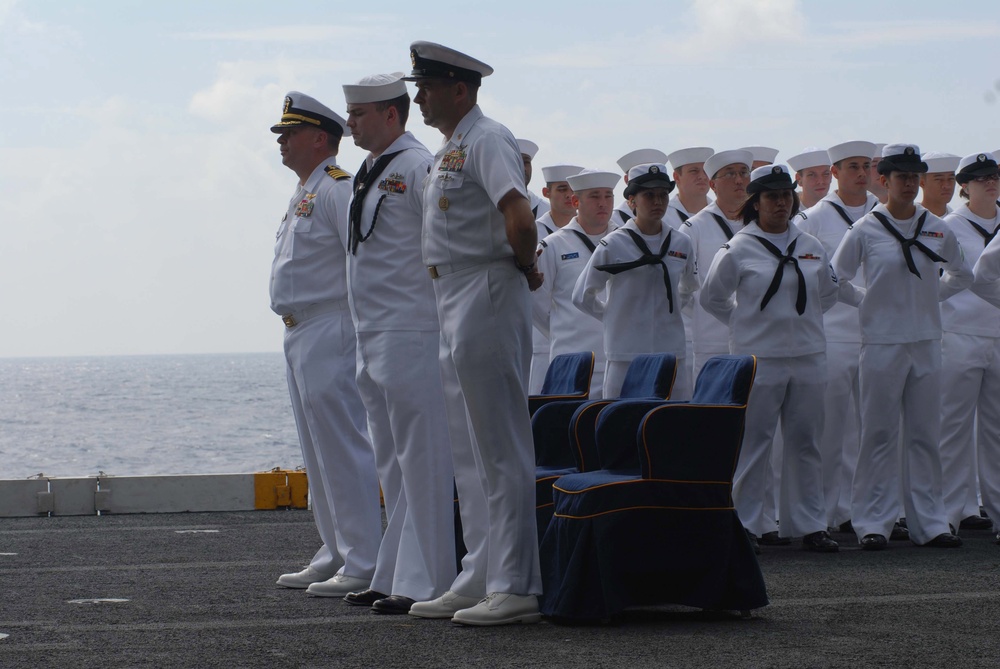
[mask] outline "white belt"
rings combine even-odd
[[[428,270],[432,278],[435,279],[456,272],[475,267],[504,263],[510,263],[514,261],[514,256],[509,256],[498,259],[473,262],[468,263],[440,264],[428,266]]]
[[[345,299],[341,299],[313,304],[306,307],[281,316],[281,318],[287,328],[292,328],[312,318],[328,313],[347,309],[349,302]]]

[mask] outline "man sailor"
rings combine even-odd
[[[521,154],[524,170],[525,187],[529,184],[533,175],[533,169],[532,162],[539,149],[538,145],[530,140],[522,139],[516,139]],[[549,208],[549,203],[544,199],[540,197],[532,191],[528,190],[528,198],[532,213],[536,220],[542,216]]]
[[[355,144],[369,153],[354,180],[354,194],[350,209],[348,284],[351,310],[357,333],[357,382],[365,407],[388,520],[370,587],[345,596],[349,604],[370,606],[374,613],[406,614],[414,601],[426,601],[443,595],[455,578],[453,471],[439,362],[440,332],[432,282],[419,255],[423,208],[421,187],[433,158],[429,152],[405,127],[411,105],[402,73],[369,76],[344,88],[349,124]]]
[[[920,177],[920,183],[922,198],[920,204],[936,216],[943,218],[952,211],[949,205],[954,196],[956,188],[956,173],[961,157],[953,154],[942,152],[928,152],[923,155],[923,160],[928,166],[928,172]]]
[[[300,179],[278,231],[270,282],[271,308],[285,324],[284,343],[289,391],[309,483],[310,500],[322,545],[303,571],[281,575],[276,583],[284,587],[305,589],[312,595],[339,597],[368,587],[374,572],[382,529],[374,458],[365,423],[365,413],[355,378],[356,338],[348,304],[346,257],[348,209],[352,176],[335,165],[341,139],[346,132],[345,120],[314,98],[294,90],[286,95],[281,120],[270,129],[277,134],[283,163]]]
[[[667,157],[667,161],[672,168],[672,176],[675,183],[677,192],[670,197],[667,215],[664,220],[674,229],[681,229],[686,220],[709,205],[709,178],[704,169],[704,163],[715,151],[708,147],[689,147],[672,152]]]
[[[572,296],[575,285],[597,245],[609,232],[617,227],[612,218],[614,207],[614,188],[620,178],[617,173],[588,169],[566,178],[574,193],[573,202],[577,209],[577,215],[566,225],[545,238],[540,244],[539,268],[545,278],[543,285],[533,296],[533,316],[536,327],[550,338],[550,360],[559,354],[593,350],[595,357],[590,396],[596,399],[603,397],[603,382],[606,358],[603,327],[600,322],[584,314],[573,304]]]
[[[800,188],[800,198],[801,206],[800,213],[796,220],[805,218],[804,212],[815,205],[828,194],[832,179],[831,165],[827,150],[815,148],[807,148],[803,152],[788,158],[787,164],[795,173],[795,180]]]

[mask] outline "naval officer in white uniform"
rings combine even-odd
[[[406,614],[413,602],[433,599],[443,594],[455,579],[454,514],[452,489],[453,469],[439,362],[440,332],[433,288],[421,258],[422,186],[433,156],[405,127],[411,105],[406,86],[398,74],[369,76],[354,84],[343,86],[350,128],[356,146],[370,151],[354,180],[354,195],[350,206],[348,269],[349,300],[358,338],[358,387],[365,406],[388,520],[370,589],[349,593],[344,600],[354,605],[369,605],[375,613]]]
[[[834,269],[842,281],[840,299],[859,308],[862,342],[860,365],[861,409],[861,445],[852,490],[852,523],[863,550],[883,550],[897,517],[901,496],[911,541],[920,545],[947,548],[961,546],[961,539],[950,533],[942,499],[941,464],[939,449],[940,422],[941,322],[939,303],[972,284],[972,273],[956,237],[946,223],[915,203],[920,175],[928,169],[915,145],[897,144],[885,146],[878,170],[888,198],[848,230],[833,258]],[[864,289],[850,283],[862,265],[866,271]]]
[[[297,174],[299,183],[278,230],[270,283],[271,308],[285,323],[284,347],[289,389],[309,484],[311,505],[323,545],[304,570],[280,576],[277,584],[292,588],[306,588],[309,594],[339,596],[370,586],[382,531],[375,463],[365,424],[365,413],[355,380],[356,337],[348,306],[346,261],[348,208],[352,178],[335,164],[346,122],[329,108],[308,95],[292,91],[286,96],[281,121],[270,128],[278,137],[283,163]]]
[[[440,598],[412,605],[409,614],[422,617],[449,617],[459,625],[494,625],[540,621],[537,598],[541,588],[535,516],[534,451],[526,396],[531,354],[530,289],[536,289],[543,280],[535,265],[537,240],[535,224],[527,198],[521,156],[513,136],[504,126],[484,116],[476,102],[482,78],[492,73],[492,67],[446,46],[420,41],[409,47],[414,70],[407,79],[417,82],[416,101],[426,124],[438,129],[444,137],[425,182],[422,252],[434,285],[440,323],[447,408],[451,425],[466,417],[468,434],[464,440],[454,438],[459,431],[453,428],[453,459],[467,547],[470,552],[456,581]],[[475,499],[486,496],[485,508]],[[457,384],[461,394],[447,390]]]

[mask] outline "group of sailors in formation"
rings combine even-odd
[[[931,547],[960,547],[959,529],[989,529],[992,519],[1000,515],[1000,397],[992,388],[1000,379],[1000,270],[995,269],[1000,246],[990,246],[1000,223],[997,157],[989,151],[963,157],[939,153],[921,155],[917,145],[849,141],[824,150],[811,148],[774,165],[777,151],[763,146],[718,152],[703,146],[666,153],[644,148],[621,157],[626,200],[614,209],[610,200],[621,175],[568,165],[542,167],[549,210],[539,202],[539,264],[546,280],[534,296],[535,343],[530,390],[537,392],[551,355],[593,349],[597,358],[591,396],[616,397],[629,361],[642,352],[670,352],[677,357],[679,370],[671,399],[688,399],[704,360],[722,353],[754,354],[759,359],[733,493],[739,515],[752,541],[781,546],[800,536],[806,550],[836,552],[831,529],[853,530],[863,550],[883,550],[891,536]],[[522,156],[528,165],[538,147],[521,139]],[[963,204],[950,207],[957,184]]]

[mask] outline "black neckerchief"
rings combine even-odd
[[[672,234],[672,230],[668,228],[668,232],[658,252],[654,254],[639,234],[628,228],[623,228],[630,236],[643,255],[636,260],[628,262],[599,265],[595,265],[594,269],[606,272],[613,275],[643,266],[660,264],[668,300],[669,312],[674,313],[672,288],[667,267],[663,260],[668,251]]]
[[[617,212],[622,220],[623,224],[628,222],[632,217],[627,214],[622,210],[617,208]]]
[[[543,223],[538,223],[546,230],[547,234],[552,234],[553,230]]]
[[[1000,224],[998,224],[997,228],[991,233],[970,219],[963,216],[964,219],[982,236],[984,243],[984,247],[988,245],[996,236],[1000,228]]]
[[[368,240],[373,233],[377,221],[379,210],[388,193],[383,193],[377,202],[371,225],[367,233],[362,235],[361,228],[361,216],[365,197],[369,188],[377,179],[394,157],[403,151],[398,151],[391,154],[384,154],[375,161],[370,171],[367,167],[367,160],[363,162],[353,182],[353,190],[354,196],[350,204],[349,217],[349,245],[352,255],[356,255],[358,245]]]
[[[595,250],[596,246],[592,240],[584,233],[578,230],[572,229],[570,231],[574,233],[587,248],[592,255]]]
[[[826,200],[830,205],[834,207],[837,212],[845,222],[848,226],[852,226],[857,221],[852,221],[852,220],[844,208],[830,200]],[[873,207],[877,205],[877,202]]]
[[[678,208],[676,210],[678,216],[681,220],[683,222],[687,222],[690,217],[690,215],[682,211]]]
[[[726,237],[727,241],[732,240],[733,234],[725,220],[717,214],[711,212],[711,214],[716,221]]]
[[[798,283],[796,301],[796,311],[800,316],[804,313],[807,300],[805,280],[794,253],[798,237],[791,241],[784,255],[771,241],[756,235],[750,235],[755,238],[773,255],[778,259],[778,266],[770,284],[761,302],[760,308],[761,312],[777,292],[782,280],[785,263],[792,264],[797,275]]]
[[[911,273],[922,279],[920,274],[915,265],[912,255],[912,247],[916,247],[934,262],[946,262],[944,258],[939,256],[918,240],[921,231],[927,216],[927,210],[922,214],[917,222],[913,238],[905,238],[889,221],[886,217],[879,212],[872,212],[872,214],[901,245],[907,266]]]

